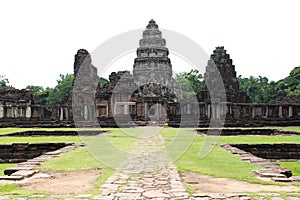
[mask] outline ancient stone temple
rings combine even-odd
[[[160,125],[166,121],[173,127],[182,126],[183,120],[185,126],[193,127],[197,126],[206,127],[212,122],[224,121],[224,126],[261,126],[270,125],[274,126],[293,125],[300,125],[300,108],[299,95],[288,96],[282,92],[278,95],[277,102],[272,104],[253,104],[245,93],[240,92],[239,85],[232,59],[223,47],[216,47],[207,64],[204,76],[204,85],[203,90],[199,92],[193,100],[183,99],[180,94],[180,89],[172,77],[172,66],[166,41],[154,20],[151,20],[142,35],[133,66],[133,74],[127,71],[112,72],[109,77],[109,82],[102,85],[98,84],[97,68],[93,64],[91,56],[88,51],[81,49],[75,54],[73,92],[72,96],[67,97],[58,105],[40,105],[30,90],[18,90],[11,88],[7,90],[0,89],[0,127],[7,127],[17,126],[24,127],[42,126],[47,127],[86,126],[117,127],[153,124]]]
[[[129,71],[114,72],[109,76],[109,82],[102,87],[98,87],[97,91],[95,95],[96,99],[96,111],[100,124],[103,126],[116,123],[123,124],[129,121],[141,121],[164,122],[166,119],[168,114],[175,113],[177,105],[177,98],[173,91],[172,67],[170,59],[168,57],[169,52],[166,46],[166,41],[162,38],[162,34],[159,30],[157,25],[154,20],[151,20],[143,33],[140,45],[137,50],[137,56],[134,61],[133,70],[133,75],[128,72]]]

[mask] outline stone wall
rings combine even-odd
[[[74,144],[72,143],[22,143],[15,143],[11,144],[1,144],[0,147],[0,163],[16,163],[23,162],[27,160],[41,155],[47,152],[54,151],[69,145]]]
[[[235,147],[250,153],[258,157],[269,159],[275,159],[279,160],[284,159],[284,160],[293,159],[300,159],[300,144],[232,144],[231,146]]]

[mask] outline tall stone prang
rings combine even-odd
[[[239,82],[237,79],[236,74],[235,67],[232,63],[232,59],[230,59],[230,55],[226,53],[226,51],[223,46],[219,47],[216,47],[208,62],[204,76],[205,83],[204,86],[204,90],[207,90],[207,84],[215,85],[217,83],[212,83],[217,80],[216,79],[216,73],[219,73],[219,76],[221,76],[227,94],[228,93],[235,93],[239,92]],[[216,68],[213,66],[215,64]]]
[[[92,65],[92,61],[91,56],[87,50],[80,49],[75,56],[74,69],[74,74],[73,91],[72,98],[73,112],[73,116],[76,121],[83,120],[89,120],[95,118],[95,96],[96,90],[98,86],[98,82],[99,78],[97,74],[97,69]]]
[[[209,98],[211,92],[220,93],[225,89],[226,97],[226,102],[241,103],[246,103],[250,102],[250,98],[244,93],[239,91],[239,82],[236,75],[235,67],[230,56],[224,48],[225,47],[221,46],[216,48],[210,58],[206,67],[206,71],[204,75],[203,90],[199,95],[199,100],[203,102],[210,101]]]
[[[143,37],[139,43],[140,47],[137,50],[137,57],[134,61],[133,72],[133,77],[135,82],[138,86],[142,86],[146,84],[152,83],[159,84],[162,86],[171,87],[172,71],[172,67],[170,59],[168,57],[169,51],[166,47],[166,41],[162,38],[162,34],[157,25],[155,21],[152,18],[147,26],[145,31],[143,33]]]

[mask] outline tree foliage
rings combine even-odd
[[[39,103],[39,104],[44,105],[48,104],[48,99],[49,95],[53,92],[53,88],[48,88],[50,87],[44,88],[41,86],[36,86],[30,85],[25,88],[30,89],[31,89],[36,97]]]
[[[102,77],[100,77],[98,82],[98,86],[101,87],[103,87],[105,83],[106,83],[110,82],[106,79]]]
[[[200,74],[198,70],[192,69],[191,71],[187,72],[183,72],[176,74],[175,79],[178,84],[181,88],[183,92],[183,97],[186,98],[190,98],[201,90],[202,88],[203,77],[202,74]]]
[[[277,83],[273,81],[269,81],[268,78],[264,77],[261,76],[257,77],[250,76],[250,78],[243,78],[239,75],[238,79],[240,83],[240,90],[241,92],[245,92],[250,98],[252,103],[270,103],[275,102],[277,94],[276,84]]]
[[[299,67],[295,67],[290,73],[289,76],[277,82],[277,86],[278,90],[282,90],[286,91],[288,95],[295,94],[300,94],[300,65]]]
[[[64,98],[64,97],[72,94],[72,87],[74,76],[73,74],[68,74],[64,75],[60,74],[60,78],[57,80],[57,84],[50,93],[47,99],[47,104],[53,105],[58,104],[60,104]]]
[[[72,86],[74,77],[72,74],[68,74],[64,75],[60,74],[60,77],[57,81],[57,85],[53,88],[44,88],[41,86],[36,86],[30,85],[25,88],[31,89],[37,98],[39,103],[43,105],[56,105],[61,103],[65,97],[72,94]],[[101,87],[106,83],[109,81],[101,76],[98,81],[99,87]]]
[[[6,76],[0,75],[0,88],[7,89],[9,86],[9,82],[7,78],[4,77]]]

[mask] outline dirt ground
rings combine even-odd
[[[101,173],[101,169],[97,169],[93,170],[86,170],[71,172],[44,172],[40,173],[28,180],[22,184],[22,188],[29,190],[38,190],[52,193],[53,194],[68,194],[79,193],[87,191],[94,189],[93,181],[97,179]]]
[[[22,187],[27,190],[38,190],[48,192],[54,194],[70,194],[79,193],[87,191],[92,190],[94,185],[93,182],[98,178],[101,173],[101,169],[96,169],[94,170],[86,170],[71,172],[42,172],[27,180],[26,182],[22,183]],[[300,191],[300,187],[294,186],[284,186],[264,185],[252,184],[245,182],[232,179],[224,178],[215,178],[208,176],[190,172],[181,173],[181,177],[184,183],[191,185],[197,189],[197,193],[223,193],[244,192],[275,191]]]
[[[251,184],[246,182],[234,180],[235,179],[221,178],[214,178],[210,176],[202,175],[195,173],[188,172],[184,173],[181,173],[181,177],[183,180],[183,182],[193,186],[193,187],[197,188],[197,193],[222,193],[245,192],[251,192],[268,191],[272,191],[276,192],[281,191],[299,191],[300,187],[292,186],[281,186],[267,185]]]

